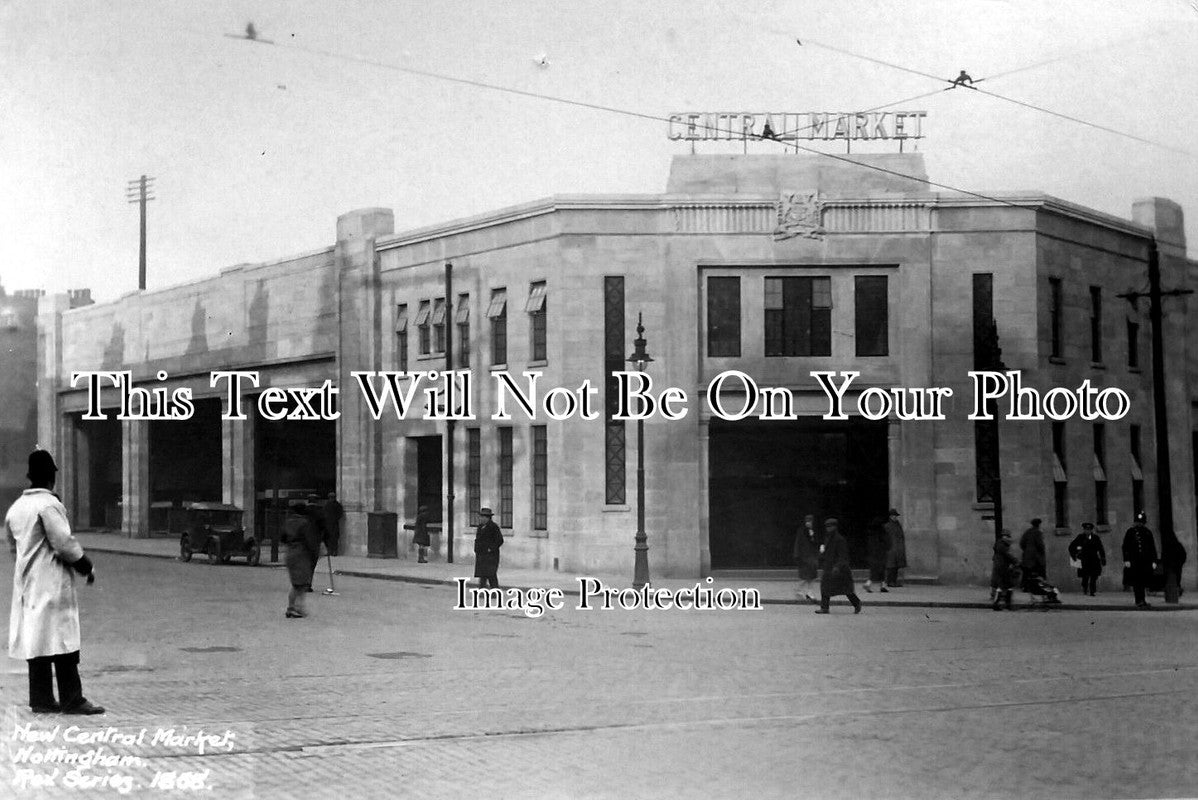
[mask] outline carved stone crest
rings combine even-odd
[[[777,204],[777,224],[773,233],[774,240],[782,240],[797,237],[816,239],[822,239],[826,232],[822,224],[823,203],[819,198],[817,193],[783,192]]]

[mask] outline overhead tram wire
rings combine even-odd
[[[356,63],[442,81],[599,111],[650,121],[669,123],[671,118],[626,109],[519,89],[400,65],[359,56],[355,56],[291,43],[256,39],[245,39],[251,43],[298,51],[342,61]],[[1015,208],[1023,208],[1020,204],[924,178],[793,143],[783,142],[756,134],[749,134],[749,138],[756,141],[775,142],[805,152],[940,189]],[[877,107],[882,108],[938,94],[934,92]],[[710,126],[697,126],[706,130],[719,130]],[[205,31],[205,36],[213,36]]]
[[[971,85],[965,88],[1017,105],[1122,137],[1188,156],[1198,158],[1197,153],[1079,118]],[[842,54],[868,62],[950,84],[940,91],[948,91],[959,87],[954,81],[938,76],[861,54],[806,38],[796,39],[800,46],[814,46]],[[988,79],[984,77],[972,81],[976,84]],[[1004,74],[1013,74],[1014,70]]]

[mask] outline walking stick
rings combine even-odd
[[[328,587],[325,591],[325,594],[331,595],[335,598],[341,594],[334,586],[333,581],[333,555],[326,550],[325,553],[325,559],[328,564]]]

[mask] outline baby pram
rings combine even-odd
[[[1046,581],[1043,577],[1036,575],[1027,575],[1023,577],[1022,586],[1023,590],[1031,595],[1032,606],[1046,608],[1053,605],[1061,604],[1057,589]]]

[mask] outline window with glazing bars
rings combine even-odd
[[[547,530],[548,504],[548,467],[547,444],[547,426],[532,426],[533,448],[533,530]]]
[[[604,364],[605,386],[605,504],[624,504],[626,500],[626,430],[624,421],[612,419],[618,410],[619,393],[614,373],[625,370],[625,328],[626,322],[624,276],[604,276]]]
[[[498,431],[499,437],[499,489],[500,496],[499,509],[499,525],[503,528],[513,528],[513,429],[509,427],[499,427]]]
[[[1062,282],[1060,278],[1049,278],[1050,290],[1050,357],[1062,358],[1062,330],[1063,308],[1063,295]]]
[[[1105,457],[1105,426],[1101,424],[1094,424],[1093,429],[1093,441],[1094,445],[1093,462],[1095,489],[1095,523],[1101,525],[1108,524],[1108,508],[1107,481]]]
[[[766,277],[764,291],[765,356],[831,356],[831,297],[829,277]]]
[[[490,325],[491,353],[491,365],[507,364],[507,331],[506,288],[493,289],[487,311],[487,316]]]
[[[458,367],[469,369],[471,355],[469,294],[459,294],[454,311],[454,320],[457,327],[458,345]]]
[[[395,329],[396,337],[396,363],[398,371],[408,371],[408,333],[407,329],[408,319],[408,308],[406,304],[397,305]]]
[[[429,324],[429,320],[431,313],[431,302],[427,300],[420,301],[415,322],[418,332],[418,344],[419,354],[424,355],[430,354],[431,350],[431,332]]]
[[[710,276],[707,280],[707,357],[739,357],[741,353],[741,331],[740,278],[733,276]]]
[[[444,298],[436,298],[433,302],[433,307],[430,321],[432,326],[433,352],[442,353],[445,351],[445,340],[446,306]]]
[[[470,525],[476,526],[481,523],[478,512],[482,504],[481,489],[481,431],[477,428],[467,428],[468,457],[467,472],[467,500],[469,511]]]
[[[1090,289],[1091,305],[1091,314],[1090,318],[1091,328],[1091,361],[1095,363],[1102,363],[1102,302],[1101,287],[1091,285]]]
[[[888,356],[888,281],[886,276],[855,276],[855,336],[857,356]]]
[[[545,361],[547,357],[547,313],[546,282],[535,282],[530,285],[530,292],[526,306],[526,311],[530,317],[530,361]]]

